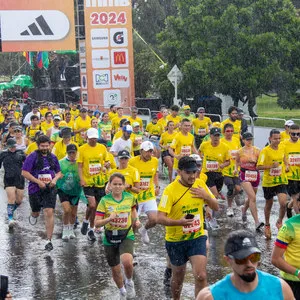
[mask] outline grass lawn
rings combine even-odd
[[[295,109],[291,110],[287,109],[283,109],[279,106],[277,104],[277,97],[270,97],[266,95],[262,95],[262,96],[256,98],[257,106],[257,113],[259,117],[274,118],[278,118],[287,120],[292,119],[300,119],[300,109]],[[255,125],[260,126],[283,128],[284,126],[284,121],[280,121],[259,119],[255,122]],[[300,124],[300,120],[295,120],[296,124]]]

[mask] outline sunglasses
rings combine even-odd
[[[233,133],[235,131],[231,130],[226,130],[225,132],[229,133]]]
[[[291,132],[290,135],[292,136],[296,136],[300,137],[300,133]]]
[[[255,263],[259,262],[261,258],[261,254],[259,253],[254,253],[242,259],[237,259],[230,255],[228,256],[233,259],[234,259],[236,264],[239,265],[243,265],[247,263],[249,259],[252,262],[250,263]]]

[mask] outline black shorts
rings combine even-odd
[[[299,194],[300,192],[300,181],[292,180],[288,180],[288,185],[287,187],[288,193],[290,196]]]
[[[140,151],[141,150],[136,150],[134,151],[133,152],[134,156],[139,156],[141,154]]]
[[[170,242],[166,241],[166,249],[172,265],[177,266],[181,266],[185,264],[189,259],[192,256],[199,255],[206,256],[206,243],[207,237],[208,236],[204,235],[195,239],[177,242]]]
[[[194,137],[196,149],[200,149],[199,148],[203,141],[206,135],[205,136],[201,136],[196,134],[194,134]]]
[[[58,189],[57,192],[59,196],[60,201],[61,203],[65,202],[69,202],[70,204],[74,206],[78,206],[79,201],[80,197],[81,196],[75,196],[69,195],[63,192],[62,190]]]
[[[83,188],[86,198],[91,197],[95,197],[97,204],[100,202],[101,198],[105,196],[106,195],[105,191],[105,187],[85,187]]]
[[[38,191],[38,192],[29,195],[29,200],[32,211],[33,212],[40,212],[41,208],[53,208],[54,210],[56,203],[56,196],[57,192],[55,188],[46,188],[46,189]]]
[[[294,296],[296,300],[300,299],[300,282],[298,281],[292,281],[284,279],[288,284],[291,288],[293,292]]]
[[[268,187],[263,187],[264,198],[267,200],[273,199],[273,197],[279,194],[284,193],[282,194],[287,194],[287,189],[286,185],[276,185],[278,186]]]
[[[3,179],[4,185],[4,189],[8,187],[16,187],[18,189],[23,190],[25,186],[25,182],[24,177],[20,175],[21,176],[11,177],[4,177],[4,181]]]
[[[240,185],[240,181],[239,177],[234,177],[224,176],[224,184],[227,186],[234,185],[232,186],[239,185]]]
[[[163,160],[163,158],[168,156],[172,157],[168,150],[161,152],[161,157]]]
[[[209,188],[210,187],[216,186],[217,190],[220,192],[223,186],[224,177],[223,177],[222,173],[216,172],[206,172],[207,178],[208,176],[206,184]]]
[[[132,255],[133,255],[133,251],[134,241],[130,239],[126,238],[117,246],[115,245],[107,246],[109,245],[104,245],[105,255],[109,266],[112,267],[116,266],[120,264],[120,256],[123,254],[128,253]]]

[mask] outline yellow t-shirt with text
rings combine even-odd
[[[224,176],[233,177],[237,177],[238,175],[239,174],[234,175],[235,166],[236,162],[236,156],[238,151],[241,147],[240,140],[234,137],[233,136],[231,141],[226,140],[225,138],[221,138],[221,140],[220,141],[224,143],[228,146],[229,150],[230,161],[230,165],[224,168],[223,167],[222,173]]]

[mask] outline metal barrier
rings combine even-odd
[[[291,119],[292,121],[300,121],[300,119]],[[297,122],[299,123],[300,123],[300,122]]]
[[[214,116],[219,118],[220,122],[222,122],[222,116],[218,114],[213,114],[205,113],[205,116]]]

